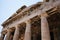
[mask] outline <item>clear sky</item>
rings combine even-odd
[[[42,0],[0,0],[0,31],[1,33],[2,28],[1,24],[7,19],[14,13],[15,13],[17,9],[18,9],[22,6],[25,5],[29,6],[36,3],[40,1],[44,1]]]

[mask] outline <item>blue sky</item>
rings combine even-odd
[[[2,28],[1,24],[7,19],[14,13],[17,11],[15,10],[18,10],[21,6],[25,5],[29,6],[36,3],[40,1],[44,1],[42,0],[0,0],[0,33],[2,29]]]

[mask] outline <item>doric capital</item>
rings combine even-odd
[[[10,33],[14,31],[10,28],[8,29],[7,30],[7,34],[9,32]]]
[[[26,23],[31,23],[31,20],[27,20],[27,21],[24,22]]]
[[[47,17],[49,15],[45,12],[41,14],[41,17]]]

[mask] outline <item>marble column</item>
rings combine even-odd
[[[13,38],[13,40],[19,40],[19,29],[20,29],[17,25],[15,31]]]
[[[45,15],[41,15],[41,39],[44,40],[50,40],[50,36],[49,27],[46,16]]]
[[[13,40],[13,35],[11,35],[10,38],[10,40]]]
[[[10,40],[11,31],[9,30],[8,29],[5,40]]]
[[[26,28],[25,33],[24,40],[31,40],[31,26],[30,21],[26,21]]]
[[[4,40],[5,35],[3,34],[1,34],[1,40]]]

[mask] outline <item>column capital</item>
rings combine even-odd
[[[31,23],[31,20],[27,20],[27,21],[24,22],[26,23]]]
[[[40,17],[48,17],[49,15],[45,12],[44,12],[39,15],[37,16]]]
[[[20,25],[16,25],[15,28],[15,29],[20,28]]]
[[[49,15],[45,12],[41,14],[41,17],[47,17]]]
[[[11,33],[12,31],[12,29],[6,29],[8,30],[6,31]]]
[[[31,40],[31,23],[30,25],[31,20],[27,20],[29,21],[26,21],[26,28],[25,33],[24,40]]]
[[[20,31],[19,33],[20,28],[19,30],[19,25],[16,25],[15,27],[15,31],[14,35],[13,40],[19,40],[19,35]]]
[[[10,40],[11,32],[10,28],[9,30],[7,30],[6,36],[5,40]]]
[[[42,15],[41,16],[41,39],[44,40],[50,40],[50,35],[48,22],[46,18],[46,16]]]

